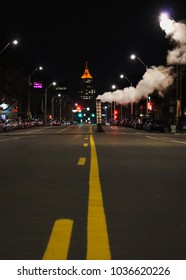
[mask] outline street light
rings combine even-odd
[[[130,84],[132,87],[132,82],[126,77],[128,76],[126,76],[122,74],[121,73],[120,78],[123,79],[125,78]]]
[[[41,66],[37,67],[36,67],[34,71],[29,75],[28,84],[29,88],[28,97],[28,120],[30,117],[30,112],[31,114],[30,109],[30,103],[31,99],[30,90],[30,86],[32,85],[31,80],[32,75],[38,70],[43,70],[43,67]]]
[[[49,88],[50,87],[53,85],[54,87],[56,84],[56,82],[53,82],[50,84],[49,85],[45,90],[45,124],[47,121],[47,91]]]
[[[129,57],[133,60],[134,60],[137,58],[145,67],[147,71],[148,67],[139,57],[134,54],[133,54]]]
[[[129,57],[133,60],[137,59],[145,66],[146,72],[148,70],[148,66],[137,56],[134,54],[133,54]],[[146,104],[146,114],[148,118],[148,97],[147,95]]]
[[[175,118],[176,122],[176,125],[179,126],[181,125],[180,120],[181,122],[182,112],[182,80],[181,67],[183,66],[178,63],[177,62],[175,66],[176,68],[176,108],[176,114]],[[176,22],[175,21],[167,12],[162,12],[159,17],[159,21],[160,27],[164,30],[167,35],[173,34],[174,33],[175,25]]]
[[[18,43],[18,42],[19,41],[16,40],[12,41],[6,44],[4,48],[0,51],[0,55],[4,52],[7,47],[12,44],[15,45],[19,44]]]
[[[174,19],[170,17],[168,13],[164,12],[160,14],[159,18],[159,22],[161,29],[162,29],[167,33],[165,34],[169,34],[173,33],[174,29],[174,23],[175,23]]]
[[[52,97],[52,116],[54,120],[54,100],[57,96],[58,97],[60,98],[60,113],[59,111],[60,119],[61,122],[61,100],[60,96],[61,98],[61,94],[58,94]]]
[[[112,90],[116,90],[117,88],[117,86],[116,85],[112,85]],[[112,101],[111,103],[111,119],[112,121]],[[115,105],[116,105],[114,100],[113,104],[114,102],[114,110],[113,111],[115,111]]]
[[[132,88],[132,82],[127,78],[128,77],[122,74],[120,74],[120,78],[122,79],[125,78],[130,84]],[[133,102],[131,102],[131,118],[133,115]],[[122,107],[121,108],[122,110]],[[122,114],[122,113],[121,112],[121,114]]]

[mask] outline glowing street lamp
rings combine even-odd
[[[12,41],[6,44],[4,48],[0,51],[0,55],[4,52],[7,47],[12,44],[15,45],[19,44],[18,43],[18,42],[19,41],[16,40]]]
[[[32,84],[31,83],[31,78],[34,73],[38,70],[43,70],[43,67],[41,66],[37,67],[36,67],[34,71],[29,75],[28,84],[29,88],[28,97],[28,120],[30,117],[30,112],[31,114],[30,109],[30,100],[31,102],[30,88]]]
[[[161,28],[165,31],[166,31],[166,34],[170,34],[173,33],[174,30],[174,26],[173,25],[175,22],[173,18],[171,18],[167,12],[164,12],[160,14],[159,19],[160,20],[159,23]]]
[[[176,117],[175,115],[176,121],[176,125],[179,125],[179,121],[182,115],[182,89],[181,85],[182,81],[182,76],[180,72],[182,70],[180,69],[181,65],[177,64],[176,65],[176,70],[177,74],[176,81],[176,103],[177,101],[176,108]],[[163,29],[167,35],[171,35],[173,34],[175,30],[175,26],[176,22],[175,21],[167,12],[164,12],[160,14],[159,18],[160,22],[159,22],[161,29]]]
[[[128,76],[126,76],[122,74],[121,73],[120,78],[123,79],[125,78],[130,84],[132,87],[132,82],[126,77]]]
[[[112,85],[112,90],[116,90],[117,88],[117,86],[116,85]],[[117,102],[113,102],[114,104],[113,103],[114,107],[114,110],[113,111],[115,111],[116,103]],[[111,103],[111,118],[112,120],[112,101]]]
[[[145,67],[147,71],[148,67],[139,57],[134,54],[133,54],[129,57],[133,60],[138,59]]]
[[[130,84],[132,87],[132,82],[127,78],[128,77],[122,74],[120,76],[121,79],[125,78]],[[131,117],[133,114],[133,102],[131,102]],[[122,111],[122,106],[121,109]],[[122,117],[122,112],[121,115]]]
[[[59,115],[59,119],[61,122],[61,94],[58,94],[52,97],[52,116],[54,120],[54,100],[56,97],[60,98],[60,108],[59,106],[60,110]]]
[[[45,90],[45,124],[47,121],[47,91],[49,88],[50,87],[53,85],[54,87],[56,84],[56,82],[53,82],[50,84],[49,85]]]
[[[146,72],[148,68],[148,67],[139,57],[134,54],[133,54],[129,57],[133,60],[137,59],[145,66]],[[148,118],[148,97],[147,95],[146,104],[146,114]]]

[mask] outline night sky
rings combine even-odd
[[[55,80],[59,84],[68,83],[69,93],[73,95],[78,91],[80,84],[81,77],[85,68],[86,61],[88,61],[88,66],[90,73],[93,77],[97,94],[101,94],[110,90],[112,84],[121,85],[121,80],[119,77],[121,73],[125,74],[134,84],[140,80],[145,70],[144,66],[138,61],[133,61],[129,58],[131,53],[136,53],[146,65],[151,66],[166,65],[166,58],[167,52],[171,47],[171,43],[159,26],[159,14],[164,10],[168,10],[171,17],[177,21],[186,20],[184,1],[155,1],[151,0],[143,1],[124,1],[119,0],[111,1],[84,0],[78,1],[73,0],[49,1],[40,0],[24,1],[10,1],[6,0],[1,8],[0,24],[1,28],[1,37],[0,48],[2,49],[7,43],[15,38],[19,39],[19,46],[17,46],[17,55],[19,59],[18,67],[28,75],[39,65],[44,66],[43,78],[50,83]],[[127,79],[123,86],[128,86]]]

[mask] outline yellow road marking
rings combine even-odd
[[[82,157],[81,159],[80,157],[77,164],[80,165],[85,165],[86,159],[87,158]]]
[[[107,227],[106,220],[103,203],[99,173],[98,165],[97,156],[95,145],[92,134],[91,136],[90,134],[91,156],[90,168],[89,187],[88,215],[87,236],[87,260],[107,260],[111,259],[111,257]],[[90,128],[91,133],[93,128]]]
[[[56,220],[47,246],[46,250],[43,257],[43,260],[66,260],[67,258],[69,247],[71,235],[72,230],[73,222],[72,220],[64,219],[59,219],[61,220]]]
[[[84,143],[83,145],[84,147],[88,147],[88,143]]]

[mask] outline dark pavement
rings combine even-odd
[[[156,133],[149,133],[128,128],[112,126],[104,127],[104,132],[96,132],[96,126],[92,126],[92,131],[97,153],[100,179],[103,199],[103,205],[106,217],[111,256],[112,259],[135,259],[186,259],[186,164],[186,134]],[[73,219],[73,227],[68,254],[68,259],[86,259],[87,243],[87,219],[91,152],[90,140],[91,130],[89,125],[76,125],[65,127],[44,127],[21,130],[0,134],[1,173],[0,190],[0,259],[4,260],[29,259],[42,259],[54,224],[57,219]],[[85,158],[85,164],[77,165],[80,158]]]

